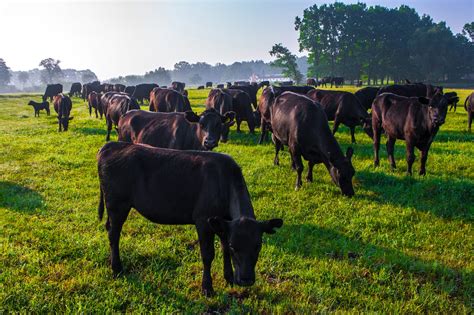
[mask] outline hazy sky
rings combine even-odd
[[[255,59],[270,60],[268,52],[274,43],[282,43],[294,52],[298,53],[297,33],[294,29],[294,17],[302,14],[303,10],[313,4],[327,3],[332,1],[280,0],[241,0],[201,1],[179,0],[157,1],[113,1],[70,1],[32,2],[0,0],[0,58],[4,58],[8,66],[14,70],[27,70],[37,67],[41,59],[48,57],[60,59],[62,68],[91,69],[102,79],[129,74],[141,74],[161,66],[171,69],[176,62],[183,60],[190,62],[204,61],[213,64]],[[464,23],[474,20],[474,0],[381,0],[377,1],[362,1],[369,5],[376,4],[393,7],[405,4],[415,8],[419,14],[427,13],[436,21],[446,21],[454,33],[460,32]]]

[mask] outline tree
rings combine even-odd
[[[296,61],[296,55],[292,54],[289,50],[280,43],[274,45],[269,53],[272,57],[276,57],[275,61],[271,62],[271,65],[282,69],[282,74],[293,80],[298,84],[302,81],[303,76],[299,70]]]
[[[82,83],[88,83],[97,80],[97,76],[91,71],[90,70],[86,70],[82,73],[81,78]]]
[[[193,74],[190,78],[191,79],[189,79],[192,84],[198,84],[202,82],[203,80],[201,76],[197,73]]]
[[[52,58],[46,58],[41,61],[39,65],[40,66],[44,68],[44,70],[42,74],[42,78],[43,82],[48,84],[52,83],[54,79],[56,79],[61,76],[62,76],[62,71],[59,65],[60,61],[61,60],[56,60]]]
[[[7,66],[5,61],[3,60],[5,59],[0,58],[0,86],[6,86],[10,81],[11,77],[10,68]]]
[[[470,22],[472,23],[466,23],[464,26],[462,31],[463,35],[468,35],[473,43],[474,41],[474,22]]]
[[[154,70],[154,71],[147,72],[144,77],[145,79],[156,83],[160,85],[166,85],[170,83],[171,81],[171,77],[169,71],[162,67],[158,67],[160,68]]]
[[[28,72],[24,71],[20,71],[18,75],[18,79],[21,83],[23,88],[24,88],[25,84],[28,80],[29,79],[29,75]]]

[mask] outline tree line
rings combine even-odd
[[[395,8],[388,8],[381,6],[368,6],[364,3],[350,4],[336,2],[332,4],[314,5],[304,10],[302,17],[295,17],[295,30],[299,32],[298,40],[301,52],[308,52],[308,77],[341,76],[350,80],[362,79],[369,82],[382,83],[392,80],[398,82],[408,78],[415,81],[457,82],[474,73],[474,22],[465,25],[462,34],[453,34],[445,22],[435,23],[429,15],[419,15],[416,10],[405,5]],[[288,58],[288,54],[282,57]]]

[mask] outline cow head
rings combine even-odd
[[[224,250],[229,250],[234,270],[234,283],[240,286],[250,286],[254,284],[255,280],[255,268],[262,245],[262,237],[263,233],[273,234],[277,231],[273,230],[282,226],[283,222],[281,219],[273,219],[266,221],[258,221],[252,218],[244,217],[230,221],[225,220],[219,217],[210,217],[208,222],[214,231],[223,241]]]
[[[372,120],[371,115],[367,115],[369,116],[363,117],[359,120],[361,124],[365,133],[372,139],[373,139],[373,133],[372,124]]]
[[[445,122],[446,114],[447,116],[448,105],[450,101],[454,101],[457,97],[453,97],[449,98],[445,96],[438,92],[430,99],[425,98],[423,97],[419,97],[418,100],[421,104],[428,105],[428,112],[429,120],[432,126],[437,127],[441,126]]]
[[[207,150],[211,150],[217,146],[220,139],[224,130],[236,122],[234,120],[235,116],[235,112],[228,112],[221,116],[215,109],[211,108],[206,110],[199,115],[191,111],[186,111],[185,116],[186,120],[192,123],[198,123],[200,128],[202,142],[202,146]]]
[[[329,169],[330,174],[333,181],[341,190],[342,194],[346,196],[351,197],[355,194],[353,188],[352,179],[355,173],[355,171],[352,165],[351,160],[353,154],[353,150],[350,146],[346,152],[346,157],[339,158],[334,160],[331,158],[331,154],[329,154],[329,159],[331,165]]]
[[[59,116],[57,117],[59,122],[62,126],[64,131],[67,131],[68,129],[68,127],[69,121],[73,119],[73,117],[61,117]]]

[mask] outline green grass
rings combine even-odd
[[[399,168],[391,173],[382,145],[380,168],[372,167],[373,152],[370,139],[358,128],[353,162],[356,170],[354,181],[356,196],[351,199],[343,197],[321,164],[315,168],[314,184],[304,183],[300,191],[293,190],[296,173],[291,171],[288,150],[282,151],[280,167],[273,166],[274,150],[272,144],[256,145],[258,135],[236,134],[233,128],[228,144],[220,144],[217,151],[232,155],[242,168],[258,219],[283,218],[284,225],[276,234],[266,237],[257,267],[257,283],[251,288],[231,288],[225,285],[222,272],[222,256],[219,249],[213,267],[215,298],[204,298],[200,292],[202,267],[195,229],[191,226],[162,226],[153,224],[132,210],[122,232],[121,251],[125,275],[114,280],[108,262],[109,249],[103,222],[97,220],[98,188],[96,153],[105,142],[105,122],[88,116],[85,103],[75,98],[69,132],[58,134],[55,116],[34,118],[32,107],[25,105],[32,95],[0,96],[0,314],[7,311],[50,312],[190,312],[254,312],[277,313],[298,312],[365,311],[383,313],[415,312],[472,313],[474,306],[474,134],[467,133],[467,115],[462,107],[455,113],[450,112],[430,150],[426,176],[406,177],[405,149],[403,141],[398,141],[395,153]],[[190,99],[195,109],[201,112],[208,90],[190,90]],[[348,128],[341,128],[335,136],[344,150],[350,145]],[[458,90],[462,103],[471,90]],[[420,163],[418,157],[413,170],[417,173]]]

